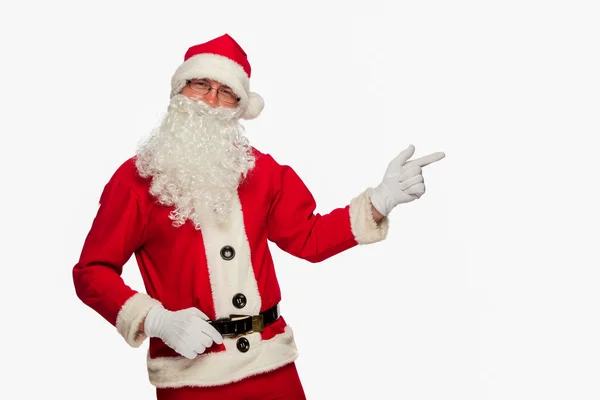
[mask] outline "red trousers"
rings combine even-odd
[[[307,400],[295,365],[296,364],[292,363],[273,371],[249,377],[240,381],[221,386],[207,387],[159,388],[157,388],[157,400],[276,400]]]

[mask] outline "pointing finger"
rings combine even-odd
[[[438,152],[413,160],[412,160],[405,165],[409,166],[417,165],[421,167],[425,166],[438,161],[444,158],[446,153],[442,152]]]
[[[404,181],[412,177],[422,174],[422,168],[419,166],[409,166],[408,168],[403,170],[398,176],[398,180],[400,181]]]

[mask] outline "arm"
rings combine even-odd
[[[127,286],[121,278],[122,268],[136,250],[144,242],[145,218],[137,196],[130,188],[113,177],[104,189],[100,201],[100,207],[87,236],[78,262],[73,269],[73,279],[76,292],[81,301],[97,312],[109,322],[115,326],[117,330],[131,346],[138,347],[145,338],[143,327],[143,320],[150,308],[160,303],[147,295],[136,291]]]
[[[267,220],[268,238],[283,250],[293,255],[311,262],[319,262],[359,244],[373,243],[385,239],[388,228],[388,220],[380,214],[375,216],[367,190],[355,198],[347,206],[335,209],[328,214],[322,215],[315,213],[316,203],[310,191],[291,167],[278,165],[273,159],[274,170],[272,178],[273,186],[273,196]]]

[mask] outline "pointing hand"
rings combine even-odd
[[[444,152],[438,152],[413,160],[408,160],[414,155],[415,148],[412,144],[389,163],[381,183],[371,191],[370,196],[372,205],[383,215],[387,216],[396,205],[404,203],[410,202],[419,198],[425,193],[425,186],[422,174],[422,167],[426,166],[442,159],[446,156]]]

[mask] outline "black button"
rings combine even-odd
[[[228,245],[223,247],[222,248],[220,252],[221,256],[223,259],[228,261],[234,258],[235,256],[235,252],[234,248]]]
[[[235,307],[239,309],[244,308],[247,303],[247,301],[246,296],[240,293],[238,293],[233,297],[232,302]]]
[[[237,348],[240,352],[244,353],[248,351],[250,347],[249,341],[245,338],[243,337],[238,339],[236,344]]]

